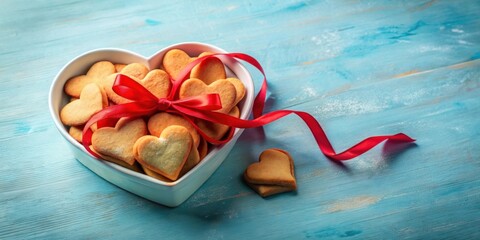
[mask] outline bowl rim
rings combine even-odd
[[[99,48],[87,51],[78,55],[65,64],[57,73],[50,86],[48,100],[48,104],[51,117],[57,129],[64,138],[72,145],[84,153],[89,157],[101,163],[122,173],[137,177],[136,181],[145,184],[143,181],[147,181],[155,184],[159,184],[168,187],[173,187],[179,185],[187,179],[193,174],[195,169],[200,168],[207,163],[224,145],[232,143],[231,142],[213,147],[211,151],[205,156],[203,160],[192,169],[175,181],[170,182],[166,182],[132,170],[123,167],[111,162],[96,157],[87,152],[81,144],[75,140],[68,133],[65,125],[61,122],[57,108],[54,104],[54,97],[63,73],[75,62],[92,54],[98,54],[102,52],[117,52],[130,55],[142,59],[147,62],[161,54],[165,54],[168,50],[176,48],[181,49],[186,46],[192,46],[196,45],[205,48],[213,49],[219,53],[229,53],[223,49],[213,45],[199,42],[182,42],[170,45],[163,48],[148,57],[139,54],[125,49],[117,48]],[[235,60],[230,64],[236,64],[240,70],[244,72],[248,79],[241,79],[244,83],[247,90],[240,118],[247,119],[250,115],[253,105],[254,93],[255,89],[251,75],[245,66],[239,61]],[[244,129],[235,129],[234,137],[241,133]],[[60,87],[63,89],[63,83]]]

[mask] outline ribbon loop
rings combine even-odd
[[[119,73],[116,77],[112,88],[115,93],[123,97],[133,101],[138,101],[142,102],[149,101],[157,101],[157,97],[154,95],[139,83],[127,76]]]
[[[185,98],[177,100],[173,102],[176,106],[180,106],[184,107],[193,108],[199,110],[210,111],[214,110],[218,110],[222,108],[221,101],[221,100],[218,94],[205,94],[207,95],[203,95]]]

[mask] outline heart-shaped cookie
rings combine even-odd
[[[140,82],[142,85],[154,95],[158,98],[163,98],[167,97],[170,92],[171,88],[172,85],[168,75],[165,71],[159,69],[155,69],[148,72],[148,73]]]
[[[183,175],[189,171],[196,165],[197,165],[200,160],[199,154],[197,150],[193,148],[189,155],[183,168],[180,173],[179,177],[183,176]],[[170,182],[173,181],[167,178],[162,175],[155,172],[146,167],[142,167],[144,172],[149,176],[165,182]]]
[[[234,85],[230,82],[224,79],[218,80],[208,85],[207,85],[202,81],[196,78],[192,78],[185,81],[181,86],[179,92],[179,97],[180,99],[188,97],[196,96],[215,93],[219,95],[221,102],[222,108],[216,111],[224,113],[229,113],[231,109],[235,106],[236,96],[236,90]]]
[[[226,80],[232,83],[234,86],[236,90],[236,96],[235,105],[237,105],[244,97],[246,93],[246,90],[244,85],[241,80],[240,80],[237,78],[227,78]]]
[[[101,154],[109,156],[123,161],[131,165],[135,162],[133,147],[137,139],[147,134],[147,128],[143,119],[133,119],[122,118],[116,124],[115,128],[109,127],[100,128],[92,134],[92,145],[95,150]]]
[[[130,63],[121,69],[120,73],[125,75],[131,78],[136,79],[142,79],[148,74],[149,70],[146,66],[140,63]]]
[[[163,98],[167,97],[171,89],[172,85],[168,75],[165,71],[159,69],[155,69],[150,71],[143,75],[143,70],[140,68],[131,68],[132,64],[128,64],[120,73],[128,76],[134,80],[138,82],[158,98]],[[113,102],[117,104],[122,104],[127,103],[132,101],[122,97],[117,94],[113,91],[112,87],[115,81],[116,74],[112,74],[106,78],[103,82],[103,86],[107,94],[109,99]],[[143,78],[137,78],[143,76]],[[140,64],[134,64],[137,65],[142,65]]]
[[[244,173],[244,177],[247,182],[253,184],[281,186],[287,187],[296,188],[296,181],[294,173],[294,167],[293,160],[290,155],[286,151],[279,149],[267,149],[260,154],[259,158],[259,162],[251,164],[252,165],[248,166]]]
[[[83,88],[87,85],[91,83],[96,83],[100,85],[104,78],[116,72],[115,67],[111,62],[105,61],[99,61],[92,65],[86,74],[74,77],[70,79],[65,83],[64,88],[65,93],[73,97],[79,97]]]
[[[163,130],[159,138],[151,135],[141,137],[135,144],[134,149],[136,158],[140,164],[149,169],[164,176],[173,181],[177,180],[183,167],[184,166],[191,151],[193,143],[191,135],[185,127],[175,125],[171,125]]]
[[[226,78],[226,74],[225,67],[223,63],[220,59],[211,57],[205,60],[196,66],[192,69],[190,74],[190,78],[196,78],[201,80],[208,85],[212,83],[217,80]],[[201,57],[212,54],[212,53],[208,52],[204,52],[198,56]]]
[[[176,125],[185,127],[188,130],[192,137],[194,146],[196,149],[199,145],[200,141],[200,136],[197,132],[195,128],[184,118],[178,115],[170,113],[164,112],[160,112],[150,117],[148,121],[148,129],[151,135],[159,137],[166,127]]]
[[[108,105],[108,99],[102,87],[101,87],[95,83],[90,83],[84,87],[78,99],[70,102],[61,109],[60,116],[61,120],[63,124],[71,126],[77,126],[85,124],[89,120],[91,116],[98,112]]]
[[[187,53],[182,50],[178,49],[170,49],[164,56],[162,62],[163,67],[168,74],[174,78],[178,77],[177,76],[181,71],[186,66],[196,58],[194,58],[190,57]]]

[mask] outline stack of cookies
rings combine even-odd
[[[152,177],[165,181],[174,181],[178,179],[200,162],[207,154],[211,146],[187,119],[173,113],[163,112],[158,112],[152,115],[141,118],[121,118],[114,127],[106,127],[97,129],[95,124],[91,128],[93,132],[91,149],[104,159],[135,171],[144,173]],[[151,69],[140,63],[121,64],[105,61],[95,62],[84,75],[76,76],[68,80],[63,88],[65,92],[72,100],[61,109],[60,116],[62,123],[69,127],[69,134],[77,141],[82,142],[82,131],[85,124],[93,115],[110,106],[118,104],[124,104],[132,101],[115,93],[112,88],[117,74],[124,74],[139,83],[158,98],[166,98],[172,90],[172,81],[187,65],[198,58],[212,53],[205,52],[197,56],[191,56],[179,49],[172,49],[165,54],[161,66],[157,69]],[[178,91],[178,99],[215,93],[219,95],[223,107],[216,111],[236,117],[240,115],[239,103],[245,96],[245,87],[240,79],[227,77],[226,69],[222,61],[216,58],[208,58],[191,69],[190,78],[182,83]],[[208,136],[217,140],[221,140],[229,130],[229,126],[214,123],[198,119],[193,119],[198,128]]]
[[[262,152],[259,157],[259,162],[252,163],[247,168],[244,173],[245,182],[256,192],[263,197],[265,197],[280,193],[292,191],[296,190],[297,186],[294,170],[294,161],[287,151],[281,149],[271,148],[273,149],[268,149]]]

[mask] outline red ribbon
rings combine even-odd
[[[137,118],[151,115],[157,112],[162,111],[178,114],[188,120],[207,141],[213,144],[222,144],[228,142],[233,136],[234,128],[251,128],[263,126],[291,114],[299,116],[309,128],[323,154],[332,160],[339,161],[352,159],[364,153],[385,140],[390,140],[398,142],[411,142],[416,141],[403,133],[391,135],[369,137],[341,153],[336,153],[321,126],[313,116],[306,112],[291,110],[277,110],[263,115],[264,106],[267,90],[267,83],[266,76],[259,62],[249,55],[238,53],[218,53],[198,58],[187,65],[178,75],[175,79],[171,79],[173,85],[172,90],[167,98],[157,98],[140,84],[124,75],[118,74],[112,89],[119,95],[134,102],[118,105],[114,105],[104,109],[93,116],[84,127],[82,142],[87,151],[96,156],[90,149],[92,133],[91,126],[96,122],[98,127],[113,126],[117,120],[123,117]],[[259,70],[264,78],[261,88],[254,101],[253,110],[253,120],[247,120],[234,117],[221,113],[213,111],[221,108],[221,103],[218,94],[210,94],[181,99],[176,99],[178,90],[183,82],[187,79],[192,68],[201,62],[209,58],[215,58],[215,56],[223,56],[235,59],[239,59],[247,62]],[[200,119],[230,126],[230,130],[225,138],[221,140],[214,139],[204,133],[195,123],[193,119]]]

